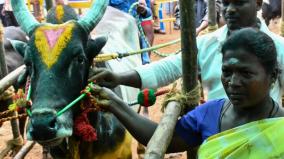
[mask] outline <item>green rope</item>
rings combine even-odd
[[[143,28],[142,29],[141,21],[138,14],[136,14],[135,17],[139,31],[140,35],[146,43],[146,44],[148,48],[151,47],[151,46],[148,40],[145,35]],[[155,54],[162,57],[166,57],[171,55],[180,53],[181,51],[181,49],[176,51],[177,52],[167,53],[163,53],[156,50],[158,49],[154,49],[152,50],[148,50],[151,51]],[[135,3],[133,3],[130,8],[128,12],[129,12],[130,15],[131,13],[135,7],[140,3],[137,2]]]
[[[76,104],[76,103],[82,99],[89,93],[93,90],[92,89],[90,86],[94,86],[93,85],[92,81],[86,88],[84,92],[83,90],[83,93],[78,97],[66,106],[61,110],[58,112],[57,112],[56,116],[60,116],[61,115],[65,112],[70,108]]]

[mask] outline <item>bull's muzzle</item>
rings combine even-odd
[[[50,110],[46,110],[41,112],[37,111],[33,111],[31,119],[29,132],[33,139],[34,140],[47,140],[56,138],[57,128],[57,119],[56,114],[54,111]]]

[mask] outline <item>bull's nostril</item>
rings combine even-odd
[[[54,129],[56,125],[56,118],[55,118],[51,120],[49,124],[49,127],[52,129]]]

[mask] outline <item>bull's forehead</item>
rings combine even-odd
[[[73,23],[63,23],[65,24],[55,25],[49,24],[42,26],[38,27],[35,32],[35,45],[42,61],[47,67],[49,69],[56,63],[57,63],[58,59],[62,53],[62,50],[65,48],[72,38],[73,34],[72,34],[75,24]]]

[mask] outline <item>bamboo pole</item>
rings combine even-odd
[[[4,33],[4,29],[2,24],[0,24],[0,67],[1,71],[0,78],[1,79],[7,75],[8,74],[7,67],[5,60],[4,45],[4,36],[3,38]],[[12,121],[11,119],[11,124],[13,136],[14,140],[19,139],[20,135],[21,137],[20,133],[17,119],[13,119]],[[15,112],[11,113],[12,116],[16,116],[17,114],[17,112]],[[8,104],[10,104],[12,103],[12,99],[9,99]]]
[[[282,34],[280,35],[284,37],[284,0],[282,0],[281,7],[281,24],[280,22],[281,26],[280,28],[281,32],[280,34]]]
[[[181,47],[182,51],[183,83],[183,91],[188,92],[192,90],[197,84],[197,51],[195,35],[196,35],[195,28],[195,15],[194,8],[195,0],[180,0],[181,25]],[[160,124],[159,124],[147,146],[146,154],[145,155],[145,159],[163,159],[164,155],[171,140],[177,119],[180,114],[181,110],[181,106],[171,101],[166,108]],[[191,154],[188,155],[192,156]]]
[[[31,149],[32,149],[36,142],[34,141],[28,141],[20,150],[13,159],[23,159]]]
[[[0,80],[0,94],[2,94],[5,90],[16,82],[20,74],[24,72],[26,67],[23,65],[19,67],[15,70],[10,73]]]

